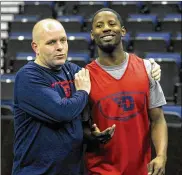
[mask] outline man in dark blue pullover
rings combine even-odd
[[[90,81],[88,69],[81,69],[76,65],[66,61],[68,49],[67,38],[64,28],[58,21],[51,19],[46,19],[37,23],[34,27],[32,32],[33,36],[32,47],[36,54],[36,58],[34,62],[30,62],[18,71],[17,76],[16,74],[14,93],[14,110],[15,114],[14,121],[15,129],[14,160],[12,174],[17,175],[78,175],[79,173],[80,163],[82,155],[82,146],[83,134],[81,118],[81,113],[87,103],[90,90]]]

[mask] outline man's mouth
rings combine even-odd
[[[114,35],[109,35],[101,37],[102,40],[105,41],[109,41],[113,39],[114,37]]]

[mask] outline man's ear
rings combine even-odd
[[[37,56],[39,54],[38,47],[37,43],[33,41],[32,42],[31,44],[32,48],[36,54]]]
[[[121,28],[121,34],[123,38],[126,34],[126,30],[124,26],[122,27]]]
[[[90,36],[92,41],[94,40],[93,31],[91,30]]]

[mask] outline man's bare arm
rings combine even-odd
[[[155,174],[162,175],[164,172],[165,174],[165,166],[167,158],[167,152],[168,140],[168,136],[167,125],[164,116],[163,111],[161,107],[157,107],[149,110],[149,114],[151,121],[151,133],[152,139],[156,152],[156,158],[151,161],[148,166],[149,172],[148,174],[151,175],[157,175]]]

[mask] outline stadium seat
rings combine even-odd
[[[174,31],[175,33],[177,32],[181,32],[181,23],[182,21],[181,14],[169,14],[165,15],[163,19],[161,21],[161,31],[164,32],[169,32]],[[172,25],[172,29],[171,31],[171,27]]]
[[[81,67],[85,67],[87,63],[88,65],[90,58],[89,54],[84,53],[86,54],[79,53],[75,54],[73,53],[69,53],[68,56],[67,60],[71,62],[76,64]]]
[[[140,13],[141,4],[140,2],[128,1],[111,1],[110,5],[109,5],[111,9],[115,10],[119,15],[120,13],[120,15],[123,20],[124,22],[125,20],[128,16],[130,14],[135,14]]]
[[[178,105],[182,105],[182,83],[176,83],[174,89],[174,95],[175,99],[173,100],[175,100],[175,104]]]
[[[178,81],[179,83],[179,71],[181,60],[181,55],[177,53],[146,53],[145,58],[147,59],[152,58],[159,64],[160,64],[162,72],[161,79],[160,83],[167,101],[172,102],[174,102],[174,86]]]
[[[1,156],[1,173],[4,175],[10,175],[13,163],[13,151],[14,133],[14,128],[13,115],[13,111],[11,107],[7,105],[6,106],[2,105],[1,106],[1,113],[2,111],[1,120]]]
[[[13,90],[14,92],[14,85],[15,75],[11,74],[4,74],[2,75],[1,76],[1,103],[5,105],[9,105],[12,104],[12,101],[14,97]]]
[[[76,14],[78,15],[82,15],[83,17],[87,19],[93,16],[95,12],[101,9],[102,8],[107,7],[107,4],[109,3],[102,1],[78,1],[76,5],[77,5],[77,10]]]
[[[15,73],[22,67],[30,61],[35,60],[35,54],[34,52],[28,53],[29,52],[25,53],[27,52],[23,53],[25,52],[20,52],[16,54],[16,58],[12,60],[11,61],[11,67],[12,65],[11,72],[14,73]]]
[[[166,121],[168,125],[169,126],[174,127],[172,126],[177,127],[179,128],[182,127],[182,108],[181,106],[173,105],[166,105],[162,107],[164,108],[163,109]]]
[[[57,20],[60,21],[63,26],[64,26],[65,30],[67,33],[72,32],[82,32],[82,28],[84,20],[82,16],[59,16],[58,15]]]
[[[52,18],[53,16],[53,10],[54,2],[52,1],[25,1],[25,3],[22,9],[23,9],[22,12],[25,15],[40,15],[41,18]]]
[[[171,38],[171,42],[173,49],[174,52],[178,52],[182,53],[182,34],[181,33],[177,33],[176,36],[175,36]]]
[[[182,142],[182,110],[181,106],[165,105],[164,107],[163,105],[164,115],[167,122],[168,128],[168,149],[167,158],[168,156],[166,167],[166,175],[172,175],[172,174],[176,175],[180,175],[180,173],[182,170],[181,162],[182,148],[181,150]]]
[[[10,35],[7,47],[7,57],[10,59],[14,59],[16,55],[17,52],[31,52],[33,51],[31,45],[32,38],[32,34],[30,33],[26,33],[12,32],[14,33],[10,33]]]
[[[153,1],[148,3],[151,15],[152,14],[156,14],[160,17],[158,18],[163,18],[166,14],[175,13],[180,13],[179,9],[180,3],[181,2],[171,1]]]
[[[157,22],[157,15],[152,15],[136,14],[129,14],[128,18],[126,20],[125,24],[124,24],[126,28],[126,30],[133,33],[134,35],[137,32],[154,32],[155,30],[155,29]]]
[[[76,1],[56,1],[55,8],[55,10],[57,14],[57,16],[66,15],[70,16],[69,15],[73,16],[71,15],[76,15],[77,10],[76,5],[78,2]]]
[[[13,18],[15,19],[10,23],[10,30],[12,33],[15,32],[32,32],[32,30],[37,21],[41,20],[40,19],[40,17],[38,16],[33,16],[21,15],[17,15]]]
[[[137,33],[134,40],[133,39],[134,50],[136,53],[141,52],[166,52],[168,49],[170,45],[170,41],[171,37],[170,33],[160,33],[155,32],[151,33]]]
[[[6,61],[5,66],[7,70],[12,70],[11,64],[11,60],[14,60],[16,58],[16,54],[20,52],[29,52],[27,53],[33,52],[33,50],[31,46],[32,38],[32,34],[30,33],[25,33],[13,32],[15,33],[10,33],[10,35],[7,46]]]
[[[91,40],[90,35],[89,33],[67,33],[68,40],[69,52],[74,53],[90,53],[90,50],[89,49]]]

